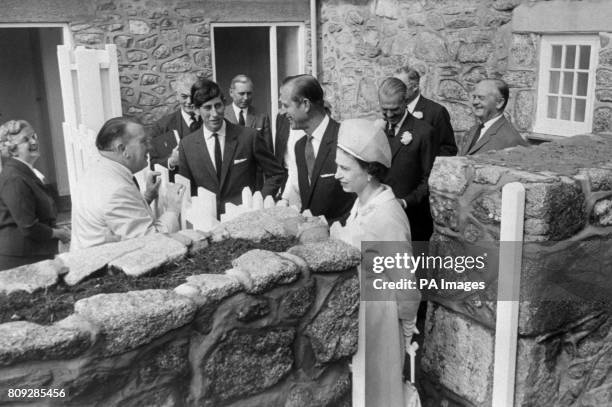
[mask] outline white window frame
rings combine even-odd
[[[596,73],[600,43],[598,35],[542,35],[540,47],[540,59],[536,119],[533,131],[537,133],[548,134],[559,136],[570,136],[592,132],[593,108],[595,97]],[[591,49],[588,73],[588,79],[584,122],[578,122],[570,120],[554,119],[547,118],[548,98],[548,92],[550,81],[550,73],[552,58],[552,45],[560,45],[564,46],[569,45],[589,45]],[[573,96],[576,94],[577,79],[575,74],[573,89]],[[564,70],[565,54],[564,50],[560,70]],[[573,72],[582,70],[574,67]],[[563,86],[561,76],[559,86]],[[574,105],[572,102],[572,113]]]
[[[298,64],[300,73],[305,73],[305,67],[306,58],[305,49],[305,24],[302,22],[264,22],[260,23],[211,23],[211,55],[213,74],[213,80],[216,81],[216,75],[217,71],[216,66],[215,52],[214,27],[269,27],[269,40],[270,76],[271,104],[270,108],[272,121],[278,113],[278,97],[279,81],[277,67],[277,27],[284,27],[289,26],[298,28],[298,53],[299,59]],[[272,126],[272,131],[275,132],[275,126]]]

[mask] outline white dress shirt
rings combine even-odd
[[[234,111],[236,119],[236,124],[237,122],[238,124],[240,111],[242,110],[245,122],[246,125],[246,121],[248,112],[248,108],[242,109],[234,104],[233,102],[231,105]]]
[[[204,126],[202,126],[204,137],[211,161],[216,170],[215,161],[215,139],[213,136],[213,132],[209,130]],[[220,146],[221,150],[221,156],[223,160],[224,147],[225,145],[226,127],[225,120],[220,129],[215,132],[218,136]]]
[[[79,249],[114,241],[130,239],[159,232],[164,233],[171,233],[179,230],[178,213],[171,211],[166,211],[156,220],[151,208],[147,203],[133,180],[133,175],[129,169],[122,164],[101,156],[87,171],[77,185],[75,192],[72,196],[72,231],[71,250]]]
[[[306,134],[303,130],[301,137],[297,130],[295,131],[295,139],[291,147],[288,139],[287,147],[287,151],[291,150],[293,162],[295,163],[293,167],[289,166],[290,162],[287,162],[288,176],[285,188],[281,198],[287,200],[291,205],[295,205],[299,208],[301,208],[301,203],[295,151],[295,143]],[[315,158],[316,159],[321,141],[329,123],[329,116],[325,115],[325,117],[313,132],[312,135],[312,141]]]

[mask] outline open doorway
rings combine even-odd
[[[12,27],[0,26],[0,90],[0,122],[16,119],[22,119],[30,122],[39,136],[41,156],[35,165],[47,178],[52,183],[56,184],[60,197],[60,210],[65,210],[69,205],[69,187],[62,130],[63,110],[57,56],[57,45],[64,44],[64,27]]]
[[[225,95],[228,95],[231,79],[236,75],[242,73],[250,77],[254,83],[253,105],[259,109],[269,113],[273,123],[278,109],[278,91],[280,82],[287,76],[300,74],[305,72],[304,26],[300,23],[273,23],[243,24],[219,23],[212,25],[213,71],[214,80],[218,83]]]

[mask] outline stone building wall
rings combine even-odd
[[[507,243],[522,245],[522,259],[515,406],[602,406],[611,404],[612,356],[609,343],[612,338],[612,320],[610,316],[612,243],[612,138],[601,136],[579,136],[528,148],[522,147],[476,156],[437,159],[430,178],[430,197],[435,226],[430,253],[457,256],[466,255],[466,247],[487,247],[500,239],[501,194],[503,186],[511,182],[520,182],[525,188],[524,243]],[[488,290],[473,293],[449,292],[434,298],[429,304],[423,349],[424,398],[439,406],[443,398],[449,406],[491,406],[496,316],[496,279]],[[519,298],[498,298],[503,301]]]
[[[322,1],[320,25],[321,40],[319,49],[322,65],[321,79],[324,84],[336,118],[343,119],[351,117],[376,115],[378,110],[377,87],[381,80],[403,65],[412,65],[422,74],[421,89],[424,95],[443,104],[449,111],[458,142],[475,121],[470,106],[469,94],[477,82],[487,77],[500,77],[507,81],[511,89],[511,96],[506,111],[517,128],[524,133],[532,131],[535,117],[540,36],[535,33],[513,33],[513,12],[516,6],[534,3],[518,0],[438,0],[408,1],[388,0],[350,1]],[[601,33],[601,47],[597,77],[597,99],[593,129],[594,133],[611,131],[610,89],[612,82],[610,66],[610,33]],[[562,33],[567,32],[572,21],[567,21],[568,27]]]
[[[159,234],[62,254],[54,260],[0,272],[0,296],[9,292],[41,290],[63,282],[74,285],[103,268],[112,267],[138,279],[189,253],[195,253],[208,245],[210,239],[294,237],[298,231],[308,240],[282,253],[254,249],[233,260],[231,270],[219,270],[219,274],[195,274],[186,278],[186,282],[173,289],[152,289],[95,295],[75,302],[73,314],[48,326],[19,320],[0,324],[0,404],[33,405],[120,406],[271,406],[288,407],[311,406],[350,407],[350,376],[348,362],[357,349],[359,285],[355,266],[360,262],[359,250],[339,241],[314,239],[321,225],[319,219],[308,220],[290,208],[275,208],[246,214],[219,226],[210,237],[191,230],[168,236]],[[56,396],[14,395],[8,389],[43,389],[57,389]]]

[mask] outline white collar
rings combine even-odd
[[[248,112],[248,107],[243,109],[242,109],[233,103],[232,102],[232,107],[234,111],[236,119],[237,121],[239,118],[239,114],[242,110],[244,117],[246,123],[246,119]]]
[[[412,114],[413,113],[420,98],[420,92],[407,106],[408,111]]]
[[[330,120],[328,115],[325,115],[324,119],[323,119],[315,129],[312,134],[311,137],[319,142],[321,142],[322,139]]]
[[[182,108],[180,109],[182,117],[185,123],[186,123],[189,125],[191,125],[191,121],[192,119],[190,114],[185,112]],[[199,115],[197,112],[197,110],[194,110],[194,112],[192,112],[196,115],[194,117],[196,121]]]
[[[19,161],[29,167],[29,168],[36,176],[40,181],[44,183],[45,179],[45,178],[44,174],[37,169],[35,168],[29,163],[17,157],[12,157],[16,160]]]
[[[392,190],[389,186],[385,184],[381,184],[381,188],[377,191],[377,194],[371,196],[369,200],[361,206],[358,199],[356,199],[350,215],[353,218],[359,214],[363,215],[367,213],[372,208],[383,203],[396,199],[396,198]]]
[[[481,132],[481,136],[497,121],[503,116],[503,111],[502,113],[495,117],[483,123],[483,128]]]
[[[221,128],[215,132],[220,137],[225,137],[226,133],[226,124],[224,119]],[[208,129],[203,125],[202,127],[205,140],[206,139],[211,139],[212,137],[213,132]]]

